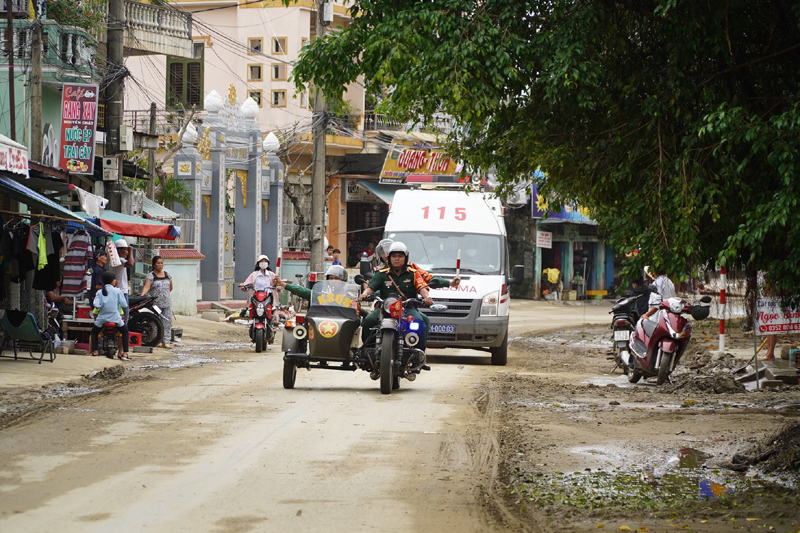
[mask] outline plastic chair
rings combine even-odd
[[[45,355],[49,351],[49,361],[53,362],[56,357],[53,339],[49,334],[41,331],[32,313],[27,313],[21,321],[17,318],[23,313],[17,310],[7,310],[0,319],[0,327],[4,334],[0,350],[0,357],[12,357],[8,355],[3,355],[3,351],[9,345],[13,347],[15,361],[20,357],[18,350],[27,350],[32,361],[37,359],[33,352],[41,350],[41,354],[38,359],[40,365]],[[15,326],[11,322],[19,322],[19,325]]]

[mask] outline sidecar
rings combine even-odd
[[[297,316],[297,324],[287,324],[284,329],[282,344],[284,359],[283,386],[287,389],[294,388],[298,366],[308,369],[315,368],[354,371],[369,362],[359,356],[360,334],[360,320],[357,309],[359,289],[358,285],[337,280],[326,280],[317,283],[313,286],[308,313],[303,317]]]

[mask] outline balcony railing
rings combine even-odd
[[[156,134],[160,135],[173,134],[178,133],[184,121],[185,114],[180,110],[166,110],[162,109],[156,111]],[[144,110],[126,110],[124,116],[124,124],[133,126],[135,132],[149,133],[150,115],[150,109]],[[206,112],[204,111],[199,111],[194,114],[192,120],[195,127],[199,127]]]
[[[124,36],[124,47],[126,56],[158,54],[188,58],[192,57],[192,15],[169,7],[131,1],[127,0],[125,4],[126,28]],[[100,42],[107,42],[107,35],[103,33],[99,36]]]
[[[59,79],[59,73],[73,76],[77,73],[92,76],[98,76],[96,67],[97,41],[85,30],[71,26],[62,26],[53,21],[45,20],[43,24],[43,34],[42,57],[45,79]],[[26,64],[30,63],[31,53],[31,20],[15,20],[14,25],[14,53],[15,61]],[[5,50],[6,35],[5,28],[7,23],[4,19],[0,19],[0,50]]]

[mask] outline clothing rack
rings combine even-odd
[[[79,224],[77,220],[64,218],[59,216],[44,214],[36,214],[19,212],[4,210],[0,210],[0,214],[6,214],[11,215],[14,217],[20,217],[33,219],[36,218],[43,218],[75,224]],[[69,228],[72,231],[85,231],[91,235],[98,236],[110,237],[110,233],[100,233],[89,228],[82,226],[77,227],[73,226]]]

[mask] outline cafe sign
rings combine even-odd
[[[61,147],[59,161],[60,168],[76,174],[94,174],[95,139],[98,105],[98,85],[64,83],[62,88],[61,125]]]
[[[387,155],[380,176],[380,182],[385,183],[405,183],[408,178],[419,175],[432,176],[438,175],[453,176],[457,174],[459,169],[457,162],[441,149],[427,143],[397,142],[392,146]]]

